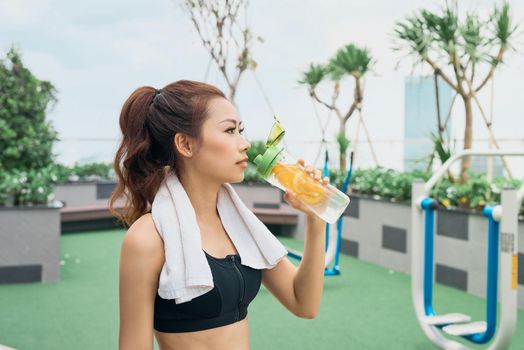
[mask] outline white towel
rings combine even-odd
[[[158,292],[159,296],[165,299],[174,299],[177,304],[189,301],[211,290],[214,286],[211,271],[202,247],[200,232],[194,209],[184,188],[176,175],[170,173],[163,182],[158,191],[152,204],[152,215],[154,223],[164,242],[165,256],[165,262],[161,271]],[[219,190],[217,200],[217,209],[223,225],[240,256],[242,265],[248,266],[255,269],[266,269],[274,267],[287,253],[286,249],[242,201],[229,183],[224,183]]]

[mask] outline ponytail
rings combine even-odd
[[[161,183],[165,176],[165,168],[153,158],[151,137],[146,126],[149,109],[157,94],[155,88],[143,87],[133,92],[124,105],[120,117],[120,127],[124,136],[116,154],[113,165],[117,178],[117,185],[111,196],[109,206],[111,213],[117,217],[119,221],[129,226],[142,215],[147,212]],[[126,197],[122,212],[115,211],[114,202],[123,195]]]

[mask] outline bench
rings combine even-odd
[[[92,206],[70,207],[65,207],[60,209],[61,231],[62,233],[83,231],[102,229],[107,229],[123,227],[111,213],[106,205],[90,205]],[[123,208],[117,206],[115,209],[120,210]]]

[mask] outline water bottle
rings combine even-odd
[[[325,185],[308,174],[300,164],[282,148],[277,147],[277,143],[282,139],[285,133],[277,119],[271,131],[266,146],[265,152],[256,156],[254,162],[257,167],[257,172],[268,182],[284,191],[289,190],[296,194],[297,198],[317,215],[325,221],[331,224],[335,223],[348,205],[350,200],[348,196],[330,184]]]

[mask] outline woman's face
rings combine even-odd
[[[227,182],[232,183],[241,182],[244,178],[244,172],[247,165],[247,152],[251,145],[243,135],[243,123],[234,105],[224,98],[214,98],[209,102],[208,109],[208,116],[202,127],[202,142],[200,147],[197,151],[192,162],[198,172],[214,178],[221,183]]]

